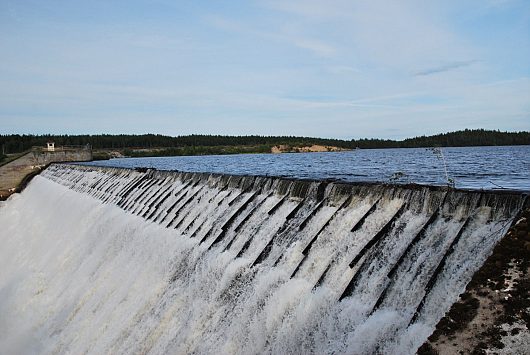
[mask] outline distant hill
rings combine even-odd
[[[158,147],[158,155],[182,155],[235,153],[240,152],[268,152],[273,146],[286,145],[293,147],[300,147],[318,145],[350,149],[429,147],[437,146],[444,147],[469,146],[520,145],[530,145],[530,132],[504,132],[480,129],[470,130],[465,130],[435,135],[410,138],[403,140],[361,139],[346,140],[306,137],[284,136],[256,136],[187,135],[175,137],[151,134],[139,135],[0,135],[0,146],[6,154],[22,152],[34,146],[44,146],[47,141],[53,141],[58,145],[80,145],[91,144],[94,149],[128,150],[145,149],[151,150]]]

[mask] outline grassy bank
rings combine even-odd
[[[274,145],[270,144],[254,145],[239,145],[209,146],[192,146],[174,147],[166,148],[162,147],[158,148],[127,148],[119,150],[107,150],[101,149],[93,152],[93,160],[104,160],[116,157],[155,157],[178,156],[222,155],[241,154],[279,153],[289,153],[312,152],[348,150],[346,149],[333,146],[313,145],[308,145],[301,143],[300,144],[284,145]]]
[[[131,157],[151,157],[174,156],[184,156],[207,155],[221,155],[238,154],[261,153],[270,153],[272,146],[270,145],[251,145],[249,146],[243,145],[237,146],[193,146],[177,147],[153,149],[124,149],[122,152],[123,155]]]

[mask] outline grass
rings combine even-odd
[[[154,149],[127,149],[123,150],[123,155],[131,157],[152,157],[175,156],[186,156],[209,155],[249,154],[254,153],[270,153],[272,145],[253,145],[251,146],[241,145],[239,146],[192,146],[178,147]]]

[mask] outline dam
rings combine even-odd
[[[527,201],[524,193],[449,189],[441,187],[368,183],[344,183],[259,176],[246,176],[52,164],[31,182],[25,191],[0,205],[0,222],[3,226],[0,285],[0,346],[8,353],[238,353],[295,353],[412,354],[424,343],[505,234]]]

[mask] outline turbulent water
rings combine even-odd
[[[0,348],[2,353],[240,353],[356,353],[414,353],[436,326],[507,229],[525,197],[516,193],[468,192],[436,188],[314,182],[273,178],[151,171],[143,172],[125,169],[53,165],[34,179],[22,194],[16,194],[0,206]]]

